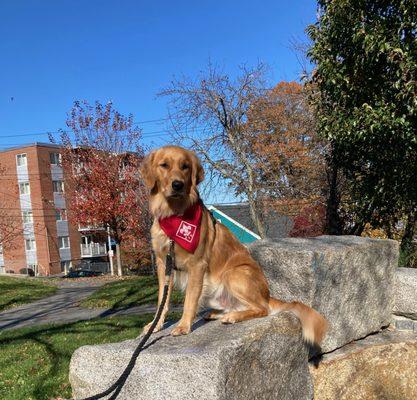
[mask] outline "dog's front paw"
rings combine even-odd
[[[238,322],[238,320],[235,316],[227,314],[220,318],[220,321],[224,324],[233,324]]]
[[[172,330],[171,335],[174,336],[186,335],[190,333],[191,329],[191,327],[186,325],[181,325],[183,324],[179,325]]]
[[[153,333],[155,333],[161,330],[163,326],[164,323],[161,321],[159,321],[154,330]],[[148,333],[148,332],[150,328],[153,323],[153,321],[152,321],[144,327],[142,333],[144,334]]]

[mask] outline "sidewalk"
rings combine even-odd
[[[0,330],[13,329],[37,325],[52,323],[66,323],[90,319],[98,317],[106,317],[114,315],[137,315],[147,313],[154,313],[156,310],[156,304],[152,304],[116,310],[102,308],[100,309],[92,309],[84,308],[79,306],[80,301],[91,294],[98,289],[100,285],[84,285],[68,285],[60,288],[56,294],[29,304],[23,305],[0,313]],[[173,310],[180,310],[180,307],[174,307]]]

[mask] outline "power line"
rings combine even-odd
[[[72,130],[63,129],[58,130],[51,130],[34,133],[27,133],[7,135],[0,135],[0,139],[7,138],[24,137],[43,136],[53,134],[58,134],[63,132],[66,133],[70,133]],[[139,125],[158,122],[162,122],[171,120],[170,116],[165,118],[161,118],[139,121],[135,121],[131,124]],[[165,133],[169,133],[166,128],[165,130],[161,130],[146,132],[142,132],[142,137],[156,137],[155,134]],[[192,132],[204,130],[206,128],[194,128],[187,130]],[[185,116],[178,116],[175,118],[176,120],[180,119],[189,118]],[[2,146],[8,146],[19,145],[21,144],[2,144]],[[258,120],[252,119],[251,122],[255,122]]]
[[[152,138],[164,138],[170,135],[170,132],[169,132],[165,130],[160,130],[162,131],[158,131],[150,132],[142,134],[141,138],[145,139]],[[0,148],[4,148],[18,146],[24,147],[27,143],[0,143]],[[20,135],[6,136],[9,137],[14,137],[27,136],[42,135],[46,135],[44,134],[28,134],[26,135]],[[198,133],[199,132],[196,128],[196,130],[190,130],[190,132]],[[0,136],[0,139],[7,137],[5,136]],[[54,144],[56,143],[52,143],[50,144]]]
[[[165,131],[160,131],[150,132],[145,134],[141,136],[142,139],[155,138],[165,138],[170,135],[171,135],[171,133],[164,130]],[[0,149],[7,150],[8,147],[25,147],[28,143],[22,142],[24,143],[0,143]],[[204,131],[204,129],[199,130],[195,129],[196,130],[190,130],[185,133],[200,133]],[[181,134],[186,134],[183,132],[175,132]],[[57,143],[46,143],[49,144],[55,144],[60,145]],[[20,135],[14,135],[10,137],[15,137]],[[30,135],[26,135],[29,136],[33,136],[31,133]],[[0,139],[2,138],[0,135]]]
[[[134,121],[133,124],[145,124],[149,123],[160,122],[170,120],[170,118],[168,117],[164,118],[154,119],[149,120],[139,121]]]
[[[37,172],[19,173],[18,172],[14,173],[6,173],[0,172],[0,178],[3,177],[7,176],[16,177],[32,176],[41,176],[48,177],[52,176],[52,174],[49,170],[49,172],[40,172],[42,173]]]
[[[49,132],[34,133],[24,134],[4,135],[0,135],[0,139],[5,138],[25,137],[42,136],[51,134],[55,134],[63,132],[68,133],[72,132],[70,131],[65,130],[61,131]],[[156,131],[146,132],[142,133],[142,137],[147,137],[154,136],[154,134],[165,133],[167,133],[167,130],[158,130],[160,131]]]
[[[62,132],[68,133],[72,131],[64,129],[60,129],[58,130],[46,130],[41,132],[33,133],[18,134],[8,135],[0,135],[0,139],[3,138],[26,137],[29,136],[37,136],[53,134],[58,134]],[[135,121],[131,124],[138,125],[147,124],[149,123],[162,122],[170,120],[169,116],[166,118],[162,118],[154,119],[139,121]],[[165,130],[158,130],[160,131],[143,132],[142,135],[146,136],[151,134],[158,133],[164,133],[167,131]]]
[[[36,205],[41,208],[39,209],[44,209],[44,204],[36,202],[37,201],[32,201],[32,198],[30,201],[30,205],[32,205],[32,204]],[[0,194],[7,196],[12,197],[15,201],[19,199],[14,195],[1,191],[0,190]]]
[[[133,124],[138,125],[152,123],[157,122],[161,122],[169,120],[171,118],[160,118],[158,119],[154,119],[139,121],[134,121]],[[41,133],[27,134],[17,134],[9,137],[21,136],[36,135],[54,133],[59,133],[63,131],[65,132],[67,130],[46,130]],[[8,136],[4,136],[0,135],[0,137],[6,137]]]
[[[0,139],[7,138],[24,137],[43,136],[51,134],[57,134],[62,132],[66,133],[70,133],[72,131],[65,130],[60,131],[45,132],[33,133],[24,134],[4,135],[0,135]],[[146,138],[150,137],[163,136],[160,134],[170,134],[170,132],[166,129],[162,130],[160,130],[147,132],[143,132],[140,136]],[[193,132],[203,131],[205,129],[203,128],[194,128],[192,129],[188,129],[188,131]],[[13,144],[6,144],[9,145],[15,145]]]

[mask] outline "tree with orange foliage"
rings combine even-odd
[[[75,102],[66,124],[72,131],[60,133],[63,146],[62,158],[68,202],[68,216],[70,220],[83,226],[102,227],[108,228],[110,235],[116,244],[116,255],[118,274],[122,276],[122,267],[120,245],[125,244],[145,252],[149,250],[149,237],[150,219],[147,209],[147,193],[139,173],[139,165],[143,158],[144,152],[140,144],[141,131],[133,125],[132,116],[125,117],[115,110],[110,102],[103,106],[97,102],[94,107],[85,102]]]
[[[323,202],[323,189],[325,185],[325,171],[324,146],[315,134],[315,127],[313,115],[307,102],[307,96],[304,86],[296,82],[281,82],[270,90],[265,91],[264,95],[258,99],[249,110],[246,126],[246,130],[250,133],[249,139],[250,150],[253,155],[253,162],[254,168],[257,172],[258,186],[265,200],[265,206],[277,208],[281,213],[288,215],[298,215],[301,210]]]

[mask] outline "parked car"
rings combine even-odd
[[[78,270],[96,271],[100,271],[103,273],[108,273],[110,269],[109,263],[105,261],[104,261],[100,258],[91,258],[86,260],[82,260],[77,264],[75,268]]]
[[[103,273],[99,271],[81,270],[83,269],[79,270],[75,270],[71,271],[65,275],[64,274],[64,278],[72,278],[91,277],[99,276],[103,275]]]

